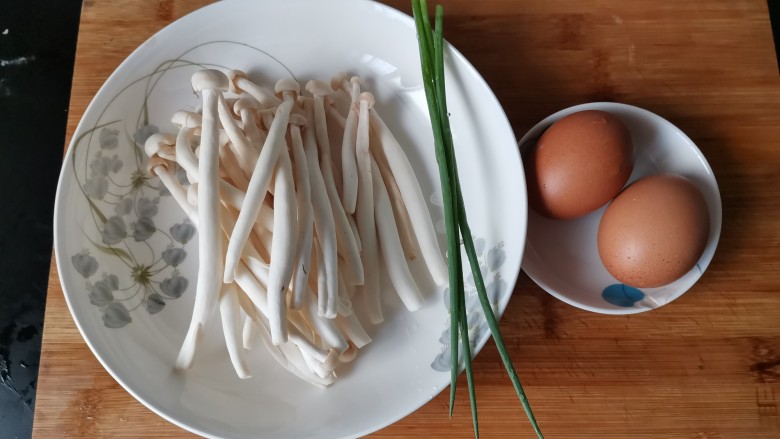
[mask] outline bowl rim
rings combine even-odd
[[[594,313],[610,315],[627,315],[641,313],[657,309],[677,299],[693,287],[698,280],[704,275],[712,260],[718,244],[722,230],[722,202],[719,188],[715,174],[705,156],[692,139],[678,127],[663,117],[644,108],[624,103],[599,101],[579,104],[562,109],[546,117],[532,127],[518,140],[518,150],[536,135],[538,131],[567,115],[580,111],[589,110],[601,110],[620,109],[632,111],[649,120],[654,121],[666,126],[677,134],[682,140],[690,145],[692,151],[698,156],[700,164],[712,178],[711,183],[715,191],[714,205],[708,207],[711,218],[711,235],[697,264],[700,268],[700,272],[675,292],[664,297],[665,302],[661,303],[656,307],[600,308],[579,302],[551,287],[540,274],[527,269],[525,263],[521,263],[522,269],[535,284],[554,297],[574,307]],[[531,234],[529,229],[526,235],[526,250],[523,254],[524,261],[529,254],[528,249],[529,243],[528,238]],[[652,288],[644,288],[643,291],[652,291]]]

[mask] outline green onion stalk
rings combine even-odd
[[[483,312],[505,368],[532,427],[539,438],[543,437],[509,355],[499,329],[498,323],[488,298],[466,214],[458,174],[446,101],[443,53],[444,49],[443,32],[443,7],[439,4],[435,10],[435,29],[431,28],[426,0],[411,0],[418,38],[423,80],[431,121],[442,192],[446,229],[450,292],[451,363],[450,414],[452,414],[456,392],[457,375],[460,369],[459,358],[459,341],[462,345],[475,437],[479,437],[476,397],[471,361],[472,357],[469,341],[461,256],[459,239],[462,239]]]

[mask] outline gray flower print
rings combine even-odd
[[[158,212],[157,200],[150,199],[146,197],[141,197],[137,202],[136,206],[137,212],[139,217],[146,217],[150,218],[156,215]]]
[[[162,256],[163,260],[168,264],[174,267],[176,267],[184,261],[187,255],[185,249],[172,247],[163,251]]]
[[[188,285],[188,280],[185,278],[177,274],[176,273],[173,277],[163,280],[160,285],[160,289],[168,296],[172,298],[179,298],[183,294],[186,289]]]
[[[75,268],[77,272],[83,276],[84,278],[88,278],[94,274],[98,269],[99,265],[96,259],[87,253],[86,250],[81,253],[75,255],[71,257],[71,261]]]
[[[103,176],[95,176],[87,179],[84,185],[84,190],[88,196],[94,199],[98,200],[102,200],[106,195],[108,191],[108,180]]]
[[[182,223],[174,224],[169,230],[173,239],[180,243],[185,244],[194,236],[196,230],[193,224],[187,221]]]
[[[105,127],[101,131],[99,137],[99,141],[101,149],[107,149],[109,150],[117,148],[119,144],[119,138],[118,140],[119,131],[117,130]]]
[[[133,200],[130,198],[122,198],[116,205],[114,211],[118,215],[125,215],[129,214],[132,210],[133,206]]]
[[[134,231],[133,236],[135,241],[139,242],[144,241],[150,238],[157,230],[155,225],[152,219],[148,217],[142,217],[133,225]]]
[[[118,286],[118,280],[115,275],[111,275],[93,284],[93,285],[89,295],[90,301],[93,305],[100,306],[107,305],[114,301],[113,292],[117,290]]]
[[[146,300],[145,307],[149,314],[155,314],[162,310],[166,304],[162,296],[156,293],[152,293]]]
[[[132,319],[129,312],[121,302],[114,301],[106,306],[102,311],[102,319],[106,327],[113,328],[119,328],[123,327],[132,321]]]
[[[105,244],[112,245],[117,244],[127,237],[127,228],[122,216],[112,216],[105,224],[103,229],[101,232],[103,241]]]

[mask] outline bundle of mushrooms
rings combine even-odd
[[[177,369],[189,369],[213,311],[218,308],[230,360],[239,378],[251,377],[246,354],[259,337],[277,362],[301,379],[319,386],[328,386],[336,380],[335,367],[356,357],[357,350],[371,341],[352,308],[352,300],[362,294],[371,324],[383,321],[379,281],[379,267],[385,268],[396,292],[410,312],[421,307],[424,300],[407,265],[419,252],[436,284],[445,284],[448,275],[428,208],[417,179],[403,150],[373,107],[373,94],[361,91],[361,79],[339,74],[329,84],[314,79],[304,87],[311,96],[302,96],[299,83],[291,78],[277,81],[274,92],[251,81],[244,72],[209,70],[197,71],[192,77],[192,89],[202,97],[201,112],[177,111],[171,119],[179,134],[154,134],[144,145],[149,159],[148,171],[162,182],[198,230],[199,262],[195,301],[191,322],[176,362]],[[182,185],[175,175],[180,166],[186,173],[189,185]],[[330,142],[329,127],[338,127],[340,142]]]

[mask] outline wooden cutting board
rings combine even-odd
[[[609,100],[641,106],[662,115],[688,133],[706,155],[719,182],[724,208],[722,237],[715,258],[700,282],[679,300],[656,311],[632,316],[603,316],[579,310],[553,299],[521,274],[501,327],[541,426],[549,438],[780,438],[780,274],[780,81],[765,0],[568,1],[442,0],[447,10],[446,36],[480,71],[502,102],[518,137],[544,117],[564,107],[583,102]],[[105,372],[78,333],[65,304],[55,265],[51,268],[34,430],[34,437],[193,437],[140,405]],[[208,2],[195,0],[84,1],[69,116],[68,137],[104,80],[132,50],[165,25]],[[507,380],[492,341],[475,360],[482,438],[532,438],[531,430]],[[372,437],[472,437],[467,394],[462,391],[452,419],[448,419],[446,392],[406,418]],[[408,14],[409,0],[387,2]]]

